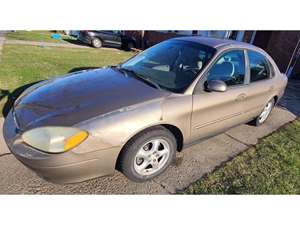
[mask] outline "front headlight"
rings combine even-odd
[[[36,128],[25,132],[22,136],[23,141],[27,144],[35,148],[48,153],[58,153],[65,152],[77,146],[85,140],[88,136],[88,132],[81,130],[77,128],[69,127],[42,127],[40,128]]]

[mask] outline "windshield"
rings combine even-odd
[[[136,74],[156,84],[160,87],[167,90],[178,93],[183,92],[192,82],[209,61],[215,52],[215,49],[204,45],[192,42],[180,40],[174,40],[170,41],[166,41],[152,47],[129,60],[121,65],[120,68],[132,71]]]

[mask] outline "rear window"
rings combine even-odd
[[[250,70],[250,82],[254,82],[267,79],[270,78],[270,71],[269,64],[266,58],[260,53],[254,51],[250,51],[249,49],[248,54]]]

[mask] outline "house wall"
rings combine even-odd
[[[141,43],[142,32],[141,31],[133,30],[127,30],[123,32],[125,33],[125,35],[132,37],[136,39],[136,46],[137,48],[141,48],[142,44]]]
[[[265,50],[268,48],[268,45],[271,38],[273,32],[271,31],[260,31],[256,32],[255,38],[253,44]]]
[[[282,72],[286,72],[287,67],[292,56],[293,52],[300,37],[300,31],[274,31],[270,33],[272,34],[267,33],[267,31],[258,31],[257,34],[258,35],[256,38],[260,35],[262,39],[265,34],[265,38],[268,39],[265,47],[263,46],[258,46],[263,48],[264,50],[270,54],[278,66],[281,71]],[[293,74],[300,74],[300,66],[298,61],[293,71]],[[254,45],[256,41],[257,40],[255,40]]]
[[[245,42],[250,43],[252,36],[252,35],[254,31],[245,31],[244,33],[243,42]]]
[[[129,36],[135,37],[137,41],[137,48],[141,48],[144,46],[144,48],[150,47],[158,43],[171,38],[183,36],[196,35],[212,37],[221,38],[228,38],[232,32],[228,31],[222,31],[220,30],[216,31],[192,30],[188,31],[184,30],[172,31],[156,31],[152,30],[154,31],[145,31],[144,34],[144,45],[143,44],[142,35],[142,31],[125,31],[125,34]]]
[[[144,48],[147,48],[152,46],[158,43],[171,38],[181,36],[181,34],[176,33],[172,32],[168,32],[150,31],[145,31],[144,34]],[[142,31],[125,31],[125,34],[131,36],[135,37],[137,41],[137,48],[143,48]]]
[[[181,34],[170,32],[162,33],[164,32],[154,31],[146,31],[145,34],[145,38],[144,38],[146,41],[146,47],[149,47],[154,45],[165,40],[176,37],[181,36]]]

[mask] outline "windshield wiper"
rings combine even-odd
[[[133,70],[120,67],[114,67],[117,69],[122,72],[123,71],[127,74],[128,72],[134,75],[134,77],[136,77],[138,79],[143,81],[160,90],[161,90],[161,87],[156,83],[148,78],[145,77],[137,73]]]

